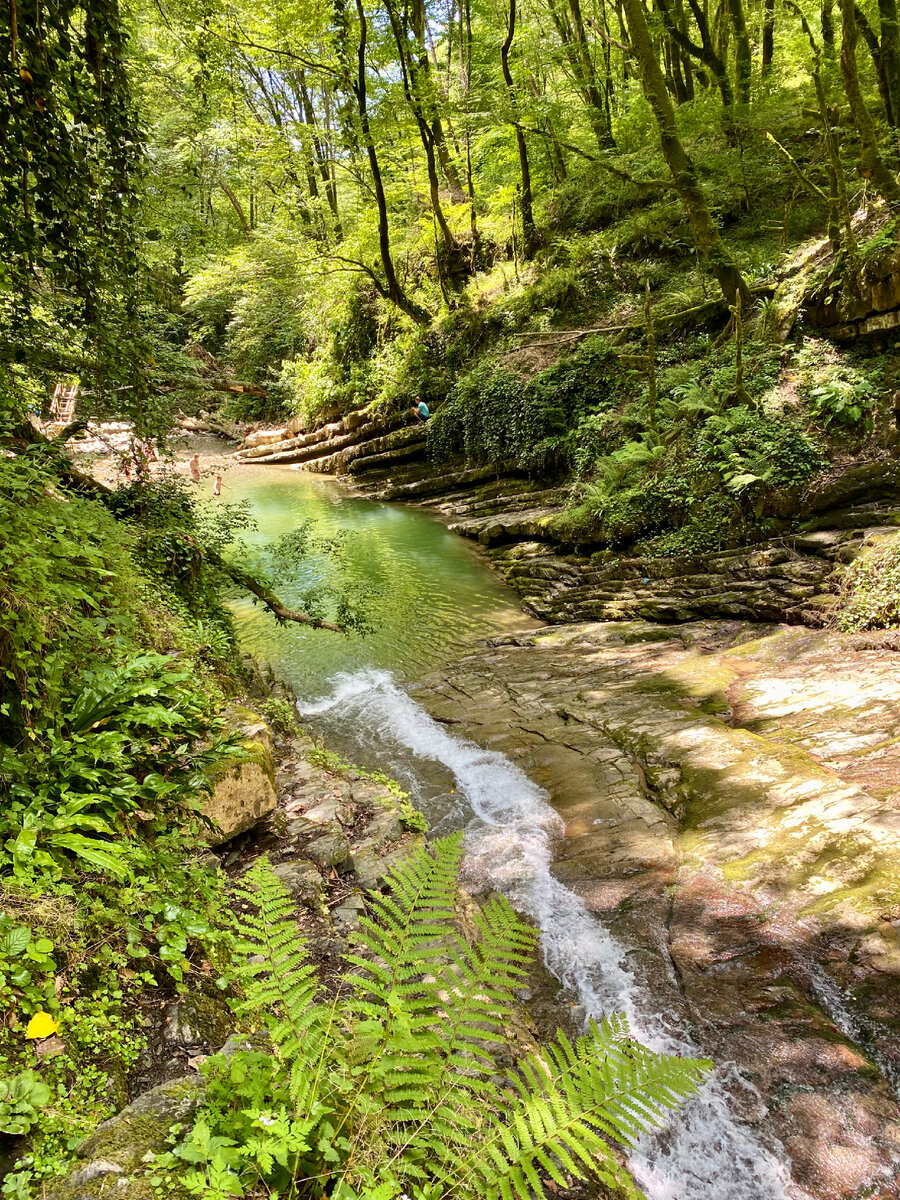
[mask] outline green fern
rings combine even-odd
[[[457,835],[417,852],[389,877],[386,894],[372,896],[338,994],[325,998],[298,931],[293,902],[264,862],[248,872],[240,889],[234,981],[243,995],[237,1010],[252,1025],[264,1024],[272,1040],[273,1058],[249,1051],[211,1068],[207,1107],[192,1132],[159,1166],[192,1163],[198,1188],[212,1198],[260,1187],[283,1196],[394,1200],[404,1194],[415,1200],[529,1200],[544,1193],[545,1179],[566,1187],[574,1178],[591,1178],[634,1198],[641,1195],[622,1164],[621,1152],[698,1088],[710,1064],[654,1054],[631,1039],[624,1017],[609,1017],[574,1042],[564,1036],[522,1059],[512,1073],[502,1065],[521,987],[534,951],[535,934],[500,897],[485,904],[464,933],[457,914],[461,838]]]

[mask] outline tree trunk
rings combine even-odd
[[[866,105],[860,86],[856,55],[858,31],[854,9],[854,0],[839,0],[842,20],[841,69],[848,101],[860,144],[859,159],[857,169],[860,176],[865,179],[871,179],[876,189],[892,208],[900,207],[900,188],[893,174],[887,167],[880,153],[874,121]]]
[[[821,25],[823,45],[825,50],[826,55],[830,56],[833,53],[835,45],[835,34],[833,16],[833,0],[822,0],[821,11]]]
[[[900,128],[900,24],[898,20],[897,0],[879,0],[879,7],[881,43],[881,53],[880,58],[885,92],[887,93],[886,104],[888,111],[888,120],[895,129]]]
[[[629,31],[631,45],[640,68],[645,95],[654,114],[659,130],[663,153],[688,217],[699,256],[714,274],[729,305],[734,305],[739,295],[746,309],[750,300],[749,290],[714,222],[691,160],[685,151],[677,131],[674,110],[653,45],[641,0],[622,0]]]
[[[516,0],[509,0],[508,30],[506,38],[501,47],[501,68],[508,91],[513,117],[520,166],[521,182],[520,202],[522,215],[523,237],[523,259],[528,262],[533,258],[537,248],[536,228],[534,224],[531,178],[527,147],[519,118],[519,112],[514,83],[509,64],[509,53],[515,34],[516,12]]]
[[[590,109],[592,127],[600,150],[609,149],[615,145],[606,115],[603,93],[590,52],[579,0],[568,0],[572,29],[583,81],[584,94]]]
[[[368,27],[362,0],[355,0],[359,23],[359,36],[357,54],[357,76],[352,85],[357,104],[363,141],[369,162],[378,213],[379,245],[381,259],[386,281],[386,294],[392,302],[418,324],[429,324],[430,314],[407,295],[397,279],[390,248],[390,237],[387,205],[380,165],[368,117],[365,58],[367,49]]]
[[[428,61],[426,48],[424,44],[424,30],[414,27],[413,33],[421,49],[420,62],[409,54],[409,45],[405,28],[401,23],[392,0],[385,0],[385,5],[396,44],[405,97],[415,120],[425,154],[430,203],[451,265],[458,252],[458,244],[450,228],[442,208],[435,150],[436,141],[434,129],[429,121],[426,106]]]
[[[735,36],[735,61],[738,84],[738,96],[741,105],[748,105],[750,101],[752,64],[752,53],[742,0],[728,0],[728,5]]]
[[[775,0],[765,0],[762,33],[761,60],[761,72],[764,77],[768,74],[772,66],[774,49],[775,13]]]
[[[237,216],[243,232],[246,237],[251,237],[251,227],[244,210],[238,198],[226,181],[222,180],[219,185],[221,189],[229,200]]]

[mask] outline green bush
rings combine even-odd
[[[851,631],[870,629],[891,629],[900,627],[900,538],[895,536],[886,541],[867,548],[847,569],[842,579],[835,619],[842,630]]]
[[[224,727],[209,697],[191,687],[193,671],[175,667],[168,657],[145,655],[119,666],[85,667],[79,676],[79,691],[63,699],[55,725],[45,722],[40,741],[0,749],[0,779],[5,799],[0,821],[0,871],[10,870],[20,881],[72,871],[73,863],[83,870],[97,869],[123,879],[146,853],[142,848],[146,835],[161,831],[195,807],[210,788],[207,772],[236,751],[233,742],[215,739]]]
[[[557,520],[557,532],[571,541],[614,544],[652,537],[653,553],[682,553],[694,549],[716,549],[760,536],[768,498],[781,489],[796,489],[823,467],[823,459],[817,443],[791,418],[780,415],[763,415],[743,405],[717,412],[699,395],[690,394],[666,413],[658,431],[628,442],[596,460],[593,477],[581,490],[573,506]],[[657,536],[673,530],[683,531],[680,537],[657,540]]]
[[[431,456],[439,461],[461,451],[472,463],[511,464],[534,474],[556,470],[569,462],[577,451],[578,439],[572,436],[587,413],[608,403],[613,350],[599,337],[589,339],[578,351],[526,382],[512,372],[483,362],[462,378],[428,427],[428,443]]]

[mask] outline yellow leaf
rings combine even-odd
[[[39,1011],[32,1016],[27,1027],[25,1037],[31,1040],[42,1039],[58,1032],[59,1026],[49,1013]]]

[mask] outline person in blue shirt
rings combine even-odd
[[[429,409],[426,403],[418,396],[411,410],[417,421],[422,423],[426,423],[430,415]]]

